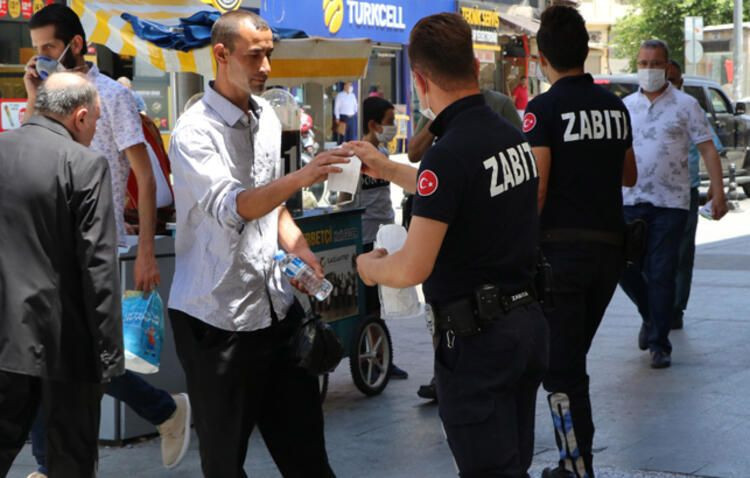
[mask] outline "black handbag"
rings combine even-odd
[[[640,264],[647,250],[647,222],[641,219],[635,219],[633,222],[626,223],[624,243],[624,253],[626,265],[629,266],[636,264]]]
[[[332,329],[319,315],[308,313],[302,320],[299,328],[292,338],[292,354],[297,365],[312,375],[320,375],[332,372],[343,358],[344,352],[341,342]]]

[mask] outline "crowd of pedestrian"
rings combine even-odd
[[[639,90],[622,101],[599,86],[584,71],[589,39],[583,18],[573,7],[551,6],[543,12],[538,36],[540,72],[552,88],[529,101],[524,77],[511,97],[479,89],[479,62],[474,56],[471,28],[460,15],[444,13],[423,18],[411,30],[408,55],[423,122],[409,145],[409,157],[419,168],[389,160],[385,147],[395,135],[393,104],[374,93],[364,101],[362,141],[353,141],[359,104],[349,82],[335,99],[340,148],[319,154],[301,169],[283,175],[280,159],[281,125],[270,104],[260,97],[271,70],[272,30],[260,16],[242,9],[224,14],[214,23],[210,40],[217,73],[202,96],[177,120],[169,148],[176,211],[175,266],[168,307],[178,357],[186,377],[187,394],[171,395],[124,368],[118,244],[125,244],[124,201],[128,172],[138,181],[138,251],[135,263],[135,287],[147,293],[159,287],[160,275],[154,254],[155,184],[134,94],[84,61],[86,36],[78,16],[68,7],[53,3],[31,17],[31,42],[39,56],[29,60],[24,78],[29,100],[23,127],[0,136],[0,379],[0,475],[5,476],[33,427],[33,449],[40,469],[29,477],[96,476],[100,403],[103,392],[125,402],[160,431],[164,467],[176,467],[188,449],[191,422],[197,434],[204,477],[241,478],[250,436],[257,426],[276,465],[284,477],[330,477],[318,380],[295,362],[290,345],[306,314],[292,291],[301,284],[287,280],[273,258],[279,248],[300,258],[322,279],[326,273],[283,203],[298,190],[323,181],[354,154],[362,160],[365,251],[355,262],[373,314],[379,309],[376,284],[399,288],[423,284],[435,349],[435,378],[420,395],[437,400],[440,418],[461,477],[526,476],[533,457],[537,390],[546,389],[560,462],[544,470],[543,478],[593,478],[594,427],[586,356],[618,283],[638,308],[642,324],[637,342],[658,369],[671,366],[670,328],[682,327],[692,267],[697,201],[697,163],[702,156],[711,180],[712,216],[719,220],[727,211],[715,135],[697,101],[681,91],[681,70],[662,41],[645,40],[637,56]],[[373,246],[378,225],[392,223],[391,182],[412,194],[408,236],[402,249],[392,254]],[[355,275],[329,274],[335,292],[318,309],[355,307]],[[42,78],[35,63],[41,55],[64,70]],[[400,379],[409,376],[395,365],[389,372]]]

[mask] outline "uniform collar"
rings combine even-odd
[[[459,99],[445,108],[434,120],[430,127],[430,132],[437,137],[444,135],[452,120],[466,110],[479,106],[485,105],[486,103],[482,94],[475,94]]]
[[[22,126],[34,125],[42,127],[66,138],[73,140],[73,138],[69,131],[66,129],[64,125],[53,119],[42,115],[34,115],[27,121]]]
[[[209,82],[210,87],[204,92],[203,101],[215,111],[223,120],[228,126],[233,127],[239,123],[246,128],[250,123],[248,113],[252,112],[257,119],[260,115],[261,109],[257,102],[251,96],[249,100],[249,107],[248,111],[243,111],[214,89],[214,81]]]
[[[573,83],[582,82],[593,84],[594,80],[592,76],[589,73],[585,73],[580,75],[568,76],[558,79],[550,89],[552,89],[556,87]]]

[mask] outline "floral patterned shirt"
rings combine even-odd
[[[625,206],[648,203],[658,207],[682,209],[688,210],[690,201],[690,182],[688,164],[688,152],[691,145],[711,141],[711,134],[705,113],[694,98],[669,84],[666,90],[652,102],[640,91],[627,96],[623,101],[630,114],[633,134],[633,147],[636,158],[638,177],[636,185],[631,188],[623,188],[623,201]]]
[[[97,123],[96,130],[90,148],[104,155],[109,164],[112,182],[112,190],[118,237],[118,241],[122,246],[126,234],[124,223],[124,210],[127,182],[130,170],[130,165],[124,153],[127,148],[145,142],[141,121],[134,98],[128,89],[100,72],[96,65],[90,65],[88,77],[95,85],[99,94],[101,106],[101,115]]]

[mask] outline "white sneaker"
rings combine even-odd
[[[190,436],[191,410],[189,398],[186,393],[172,395],[177,407],[175,411],[171,417],[163,423],[157,427],[161,437],[161,449],[163,465],[169,469],[177,466],[183,458],[188,448],[190,441]]]
[[[27,476],[26,478],[47,478],[47,475],[37,471],[35,471]]]

